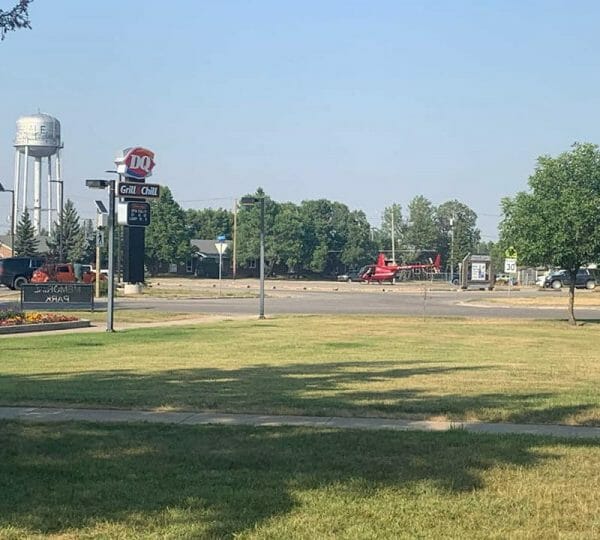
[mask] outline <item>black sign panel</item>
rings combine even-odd
[[[128,283],[143,283],[145,279],[144,272],[145,229],[142,227],[133,227],[123,226],[123,280]]]
[[[158,198],[160,195],[160,185],[156,184],[149,184],[138,182],[119,182],[118,187],[118,196],[128,198],[128,197],[141,198]]]
[[[89,284],[75,283],[50,283],[30,284],[21,286],[21,305],[22,309],[62,310],[74,309],[88,309],[93,311],[94,305],[93,285]]]
[[[127,225],[132,226],[137,226],[144,227],[150,225],[150,207],[149,203],[143,202],[127,202]]]

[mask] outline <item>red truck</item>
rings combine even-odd
[[[31,283],[37,283],[56,282],[65,283],[82,282],[87,284],[95,282],[96,274],[88,270],[83,272],[81,280],[77,279],[73,264],[69,263],[62,263],[58,264],[46,264],[35,270],[31,279]],[[106,279],[106,277],[102,275],[101,279]]]

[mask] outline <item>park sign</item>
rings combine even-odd
[[[58,283],[49,282],[45,283],[27,284],[21,287],[21,309],[43,309],[47,310],[88,309],[93,311],[94,305],[93,285],[80,283]]]
[[[147,177],[152,176],[152,171],[155,165],[154,156],[154,152],[142,147],[131,147],[123,150],[121,154],[115,161],[117,168],[117,172],[121,175],[135,180],[142,181]]]

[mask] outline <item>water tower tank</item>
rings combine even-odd
[[[56,118],[46,114],[40,113],[21,117],[17,121],[16,126],[17,128],[14,146],[22,153],[25,153],[25,147],[28,147],[28,155],[32,157],[46,157],[51,156],[56,153],[61,146],[60,123]]]

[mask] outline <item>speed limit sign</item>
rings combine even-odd
[[[517,271],[517,260],[513,258],[506,258],[505,261],[505,265],[504,269],[505,273],[516,273]]]

